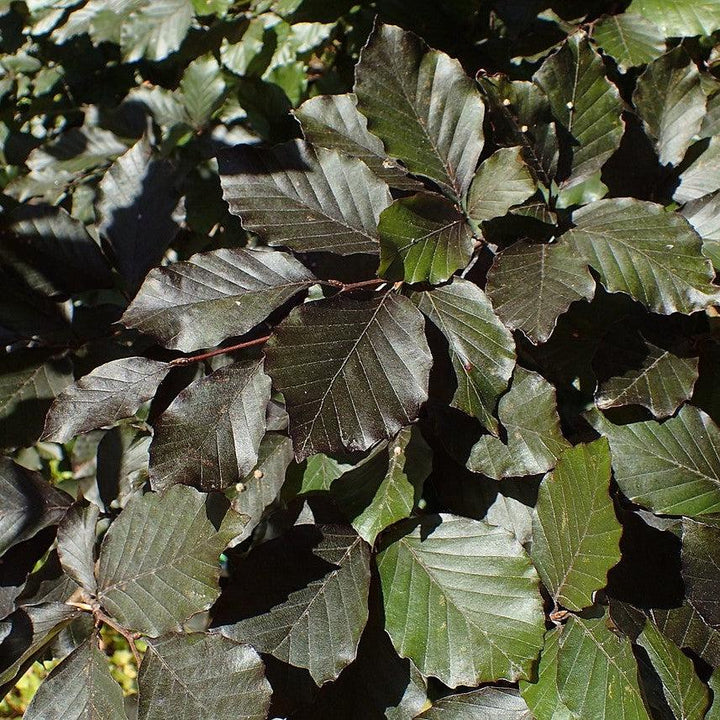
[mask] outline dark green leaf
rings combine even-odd
[[[572,215],[576,226],[562,237],[560,242],[571,243],[576,250],[599,274],[603,285],[611,292],[624,292],[656,312],[670,315],[675,312],[691,313],[718,301],[718,290],[711,284],[714,274],[711,264],[701,253],[702,241],[687,222],[676,213],[668,212],[660,205],[628,198],[599,200],[578,210]]]
[[[478,223],[505,215],[512,206],[519,205],[535,193],[536,184],[528,168],[523,161],[522,147],[513,148],[503,148],[497,151],[482,163],[474,177],[468,193],[467,204],[467,215]]]
[[[621,376],[612,378],[602,384],[596,396],[596,406],[602,409],[634,404],[646,407],[658,418],[668,417],[673,414],[682,403],[689,399],[698,376],[698,359],[680,357],[647,342],[647,355],[638,369],[633,369]]]
[[[341,476],[347,471],[352,469],[353,465],[342,464],[330,457],[321,453],[317,453],[307,458],[306,466],[302,475],[302,479],[298,494],[303,494],[315,491],[322,491],[329,490],[333,481]]]
[[[428,193],[419,193],[410,197],[399,199],[383,211],[378,226],[380,238],[380,266],[377,275],[393,280],[404,280],[410,284],[427,281],[433,284],[444,282],[457,270],[465,267],[470,259],[473,249],[472,232],[461,213],[454,204],[440,195]]]
[[[529,244],[520,241],[504,251],[497,256],[489,273],[486,290],[498,315],[508,328],[521,330],[534,344],[547,342],[555,327],[559,316],[566,312],[572,303],[583,298],[590,300],[595,293],[595,283],[582,259],[567,246],[561,243],[541,244]]]
[[[302,126],[303,134],[306,140],[316,146],[340,151],[349,156],[359,158],[381,179],[394,188],[405,190],[415,190],[422,189],[422,183],[408,176],[405,170],[394,161],[387,157],[381,140],[367,130],[367,119],[357,109],[357,98],[352,94],[318,96],[308,100],[293,113]]]
[[[629,641],[608,629],[605,618],[583,619],[576,616],[571,616],[561,636],[558,654],[557,681],[560,695],[569,710],[581,718],[595,718],[599,720],[651,720],[644,706],[637,678],[637,667]]]
[[[355,658],[360,637],[368,617],[368,597],[370,578],[370,550],[367,544],[353,532],[339,526],[313,526],[301,525],[279,540],[264,543],[253,551],[246,566],[236,569],[235,580],[246,583],[239,611],[244,618],[232,625],[223,625],[220,629],[223,634],[238,641],[250,643],[257,649],[297,667],[307,668],[317,685],[338,677],[343,668]],[[257,573],[259,567],[273,567],[273,573]],[[279,574],[281,579],[273,579],[272,574]],[[276,604],[266,607],[275,597]]]
[[[409,516],[420,497],[423,483],[430,472],[432,464],[432,453],[417,429],[404,428],[393,441],[381,447],[361,463],[335,481],[331,487],[332,494],[360,536],[372,546],[380,532],[394,523]]]
[[[435,324],[448,340],[450,356],[458,385],[452,401],[452,406],[478,418],[490,432],[497,434],[498,425],[493,415],[499,397],[507,388],[515,363],[515,346],[512,336],[494,313],[492,306],[484,292],[471,282],[455,277],[449,285],[431,291],[415,294],[413,300],[421,311]]]
[[[574,720],[578,717],[571,713],[560,697],[557,682],[557,675],[559,640],[562,633],[562,627],[556,627],[546,633],[544,645],[537,669],[537,681],[532,683],[522,679],[519,684],[521,695],[526,702],[536,720]]]
[[[332,251],[340,254],[375,253],[379,248],[377,225],[380,214],[391,202],[388,187],[361,161],[324,148],[313,149],[308,143],[296,141],[264,151],[251,146],[238,146],[218,156],[223,195],[232,213],[239,215],[245,228],[258,234],[271,245],[283,245],[299,251]]]
[[[533,716],[517,690],[503,687],[486,687],[461,694],[446,696],[434,703],[432,707],[417,717],[426,720],[533,720]]]
[[[32,537],[42,529],[59,523],[71,502],[71,498],[63,492],[54,488],[38,473],[27,470],[7,457],[0,457],[0,494],[2,501],[0,508],[0,555],[14,545]]]
[[[618,147],[623,133],[623,123],[620,116],[623,106],[618,90],[606,77],[602,60],[583,34],[578,32],[570,36],[560,50],[543,63],[533,80],[546,92],[554,116],[570,133],[574,141],[572,152],[572,173],[564,186],[571,187],[593,176],[603,165]]]
[[[48,413],[42,440],[64,443],[69,441],[76,435],[96,428],[113,424],[119,420],[133,415],[143,403],[153,397],[160,383],[171,369],[170,365],[140,357],[131,357],[112,361],[96,368],[58,395]]]
[[[168,246],[178,233],[179,227],[172,215],[180,198],[174,187],[176,172],[168,161],[154,158],[149,141],[146,136],[115,161],[100,182],[100,197],[97,209],[99,217],[98,230],[106,240],[113,254],[115,265],[133,293],[140,284],[148,270],[159,263]],[[165,3],[179,0],[160,0]]]
[[[557,412],[555,390],[542,376],[516,366],[510,391],[500,399],[498,410],[499,419],[506,432],[507,445],[500,438],[484,435],[472,448],[466,465],[470,470],[495,479],[543,473],[551,469],[555,464],[557,459],[569,445],[561,433]]]
[[[669,37],[679,37],[701,35],[709,35],[720,28],[720,2],[716,0],[633,0],[628,10],[640,14],[660,27],[665,35]]]
[[[663,634],[683,649],[687,648],[696,654],[711,666],[716,667],[720,664],[720,632],[709,627],[691,603],[687,602],[681,607],[667,610],[663,609],[653,609],[650,614],[655,624]]]
[[[720,720],[720,670],[715,669],[708,683],[710,688],[713,692],[713,702],[705,717],[705,720]]]
[[[97,647],[95,638],[90,638],[75,650],[59,665],[50,674],[37,691],[24,716],[29,720],[125,720],[127,716],[124,709],[122,690],[111,676],[107,658]]]
[[[426,400],[431,357],[423,331],[423,317],[408,299],[387,292],[380,298],[369,300],[352,300],[341,296],[324,301],[307,303],[295,309],[278,328],[266,347],[267,369],[276,388],[284,393],[290,420],[290,431],[298,461],[319,452],[339,452],[343,450],[366,450],[379,441],[390,437],[415,420],[422,404]]]
[[[399,654],[412,660],[423,674],[437,677],[449,686],[468,685],[504,678],[512,681],[528,675],[541,646],[544,630],[543,615],[537,575],[521,545],[506,531],[483,522],[449,515],[430,516],[415,523],[411,530],[389,536],[377,560],[383,589],[386,628]]]
[[[411,172],[431,178],[455,201],[462,200],[470,184],[484,143],[483,130],[484,105],[473,81],[466,76],[459,62],[436,50],[429,50],[420,38],[395,26],[379,24],[375,28],[362,52],[356,71],[355,91],[359,109],[368,119],[368,129],[382,140],[389,155],[402,161]]]
[[[714,136],[710,140],[708,145],[680,175],[680,183],[673,196],[675,200],[681,203],[702,198],[709,193],[713,193],[720,189],[720,179],[716,170],[720,159],[720,136]]]
[[[703,239],[702,251],[705,256],[710,258],[717,272],[720,267],[720,191],[716,191],[700,198],[689,202],[682,208],[681,213]]]
[[[40,436],[47,411],[53,399],[73,381],[72,366],[69,360],[64,358],[54,358],[43,350],[24,350],[4,354],[0,360],[0,443],[0,447],[30,446]]]
[[[654,421],[641,422],[618,426],[606,421],[598,412],[590,417],[592,423],[610,441],[615,479],[623,493],[634,502],[647,507],[659,514],[698,516],[720,512],[720,430],[704,412],[690,405],[684,405],[676,416],[661,424]]]
[[[661,679],[664,695],[676,718],[687,720],[702,720],[710,703],[708,690],[695,673],[692,661],[673,643],[662,635],[652,622],[648,621],[637,640],[638,644],[646,650],[655,669]]]
[[[83,225],[62,209],[39,205],[22,205],[12,213],[0,236],[0,262],[16,274],[22,277],[27,286],[40,293],[50,296],[113,286],[113,280],[108,263],[96,242],[92,239]]]
[[[107,612],[125,627],[155,637],[175,629],[187,618],[210,607],[220,592],[218,581],[220,573],[219,555],[232,540],[243,532],[248,518],[236,514],[222,496],[204,494],[186,486],[173,486],[163,494],[150,493],[132,498],[104,536],[98,563],[98,599]]]
[[[57,533],[57,551],[60,562],[64,571],[71,577],[90,595],[94,595],[96,591],[96,581],[94,572],[95,560],[96,527],[99,515],[99,508],[92,504],[84,504],[75,503],[68,511],[60,523]]]
[[[160,490],[177,483],[196,486],[206,491],[224,489],[236,483],[253,469],[258,459],[258,450],[266,428],[266,409],[271,393],[271,381],[263,371],[262,362],[255,361],[248,363],[234,363],[194,382],[179,394],[155,424],[155,434],[150,447],[150,473],[153,489]]]
[[[622,529],[616,518],[609,490],[611,470],[610,454],[607,440],[601,439],[588,445],[580,444],[567,450],[561,455],[553,472],[544,479],[540,489],[533,524],[532,560],[555,603],[577,612],[593,604],[594,593],[607,585],[607,573],[620,559],[619,543]]]
[[[627,72],[628,69],[651,62],[663,54],[665,47],[665,35],[657,25],[639,14],[627,12],[604,17],[593,25],[592,32],[592,39],[601,48],[605,54],[612,56],[616,61],[621,72]]]
[[[149,642],[139,673],[139,720],[177,720],[184,717],[191,717],[197,720],[219,720],[223,718],[235,718],[239,720],[265,720],[270,702],[271,688],[265,677],[265,670],[261,658],[250,646],[240,644],[218,634],[204,634],[194,633],[186,635],[168,635]]]
[[[187,261],[151,270],[134,300],[122,318],[124,324],[148,334],[167,347],[185,352],[216,345],[229,337],[243,335],[265,319],[269,314],[315,281],[313,275],[293,257],[286,253],[243,249],[225,249],[194,255]]]
[[[699,71],[683,47],[678,47],[651,63],[638,79],[633,99],[648,134],[654,141],[661,164],[679,165],[692,141],[699,133],[706,106],[706,99],[701,87]]]
[[[686,596],[703,620],[714,630],[720,629],[720,599],[717,590],[720,579],[720,528],[684,518],[682,540],[682,570],[686,591]]]

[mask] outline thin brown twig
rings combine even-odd
[[[378,285],[385,284],[389,281],[381,278],[374,278],[368,280],[351,283],[344,283],[340,281],[331,279],[327,280],[322,280],[321,283],[327,284],[333,287],[339,288],[341,293]]]
[[[247,341],[234,345],[215,349],[215,350],[193,356],[177,358],[168,363],[173,366],[180,366],[197,362],[216,356],[232,352],[249,347],[263,344],[269,340],[271,336],[267,335],[262,337]]]
[[[136,645],[136,641],[140,635],[130,632],[117,623],[103,612],[98,606],[93,608],[93,615],[95,619],[96,627],[101,622],[109,626],[121,635],[127,641],[139,670],[142,659]]]

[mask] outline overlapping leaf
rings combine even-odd
[[[230,717],[240,720],[265,720],[270,701],[271,687],[265,677],[265,668],[259,655],[250,646],[237,643],[221,635],[195,633],[186,635],[168,635],[149,642],[138,677],[139,693],[138,720],[171,720],[190,715],[195,718],[216,719]],[[221,683],[222,691],[217,690]]]
[[[682,571],[687,597],[707,625],[714,630],[720,630],[720,599],[717,592],[718,583],[720,579],[720,529],[715,525],[684,519],[682,538]]]
[[[458,385],[452,401],[452,405],[477,418],[493,433],[497,433],[498,426],[493,414],[500,395],[507,388],[515,363],[515,345],[510,333],[497,317],[486,295],[475,284],[456,277],[451,283],[443,287],[414,295],[413,300],[421,311],[435,324],[448,340],[451,359]]]
[[[569,445],[561,433],[557,412],[555,390],[542,376],[517,366],[510,391],[501,398],[498,409],[499,419],[506,432],[507,444],[499,438],[484,435],[472,448],[466,465],[471,471],[484,474],[494,479],[543,473],[551,469],[560,455]]]
[[[150,493],[132,498],[104,536],[97,568],[98,599],[106,611],[125,627],[155,637],[178,628],[187,618],[210,607],[219,594],[219,554],[232,540],[243,532],[247,519],[230,509],[228,501],[221,496],[204,494],[186,486],[173,486],[162,494]]]
[[[644,648],[661,680],[665,697],[676,718],[683,718],[689,720],[703,720],[710,703],[708,690],[696,675],[692,661],[673,643],[662,635],[650,620],[648,621],[637,641],[640,646]]]
[[[272,245],[283,245],[299,251],[332,251],[340,254],[375,253],[379,250],[377,228],[380,213],[391,203],[387,184],[376,177],[363,161],[323,148],[314,149],[307,143],[295,141],[265,151],[251,146],[238,146],[219,155],[219,168],[224,197],[233,213],[239,215],[245,228],[255,232]]]
[[[681,648],[691,650],[711,666],[717,667],[720,663],[720,632],[710,627],[700,615],[690,601],[686,601],[681,607],[669,609],[652,609],[650,615],[658,629],[668,638]]]
[[[599,273],[602,283],[611,292],[624,292],[656,312],[666,314],[677,312],[690,313],[718,301],[718,290],[711,284],[714,274],[711,264],[701,253],[701,240],[685,220],[676,213],[668,212],[660,205],[627,198],[597,201],[577,210],[572,216],[576,226],[561,238],[560,243],[568,243]]]
[[[596,718],[600,720],[650,720],[644,705],[637,677],[638,671],[629,640],[614,633],[607,627],[605,618],[583,619],[572,615],[561,634],[557,665],[557,682],[560,695],[569,710],[581,718]]]
[[[609,447],[605,438],[587,445],[580,444],[564,452],[553,472],[544,479],[540,489],[533,521],[533,539],[531,557],[546,587],[556,603],[571,610],[579,611],[593,604],[593,594],[606,585],[608,571],[620,560],[619,542],[622,530],[616,518],[609,490],[611,469]]]
[[[706,108],[705,95],[701,87],[700,74],[693,61],[682,47],[678,47],[651,63],[638,79],[633,101],[642,119],[648,135],[654,139],[660,163],[678,165],[683,158],[694,137],[698,135]]]
[[[295,117],[299,120],[306,140],[316,146],[340,151],[349,156],[359,158],[381,179],[394,188],[406,190],[422,189],[422,184],[413,178],[408,177],[404,169],[395,162],[387,157],[381,140],[367,130],[367,119],[357,109],[357,98],[351,94],[340,94],[314,97],[308,100],[294,112]]]
[[[383,591],[386,628],[399,654],[412,660],[423,674],[436,676],[449,686],[470,685],[501,678],[512,680],[529,676],[531,666],[542,645],[544,623],[537,576],[523,548],[509,532],[486,523],[450,515],[426,517],[389,537],[377,559]]]
[[[660,27],[666,36],[673,37],[688,37],[698,35],[709,35],[720,28],[720,2],[716,0],[633,0],[628,9],[631,12],[640,14]]]
[[[517,690],[509,688],[490,686],[460,694],[445,696],[435,703],[432,707],[417,717],[426,720],[533,720],[533,716]]]
[[[106,656],[95,644],[93,637],[78,647],[59,665],[54,669],[33,698],[24,716],[30,720],[52,720],[59,718],[70,720],[128,720],[124,708],[122,690],[112,677]]]
[[[720,136],[714,136],[694,160],[680,175],[680,182],[673,196],[678,202],[685,202],[699,199],[720,189],[720,180],[716,171],[717,166],[720,161]]]
[[[258,459],[258,450],[265,431],[267,406],[271,391],[271,381],[263,371],[262,362],[234,363],[194,382],[179,394],[155,424],[155,434],[150,449],[150,472],[153,489],[162,489],[177,483],[197,486],[204,490],[220,490],[234,484],[253,469]]]
[[[409,283],[428,281],[433,284],[444,282],[457,270],[465,267],[470,259],[473,249],[472,232],[463,215],[454,204],[442,196],[432,193],[419,193],[409,197],[398,199],[383,212],[378,226],[381,256],[378,275],[393,280],[403,280]]]
[[[591,421],[610,441],[616,482],[629,499],[660,514],[698,516],[720,512],[720,430],[704,412],[690,405],[684,405],[676,416],[662,423],[650,421],[618,426],[606,421],[598,414],[592,416]]]
[[[57,549],[58,557],[64,571],[90,594],[94,594],[96,589],[96,582],[94,573],[96,533],[96,527],[99,514],[99,508],[91,504],[84,505],[77,503],[71,507],[63,518],[58,528],[57,535]]]
[[[375,300],[357,300],[338,297],[321,302],[307,303],[294,310],[278,328],[266,347],[267,369],[276,388],[284,393],[290,420],[290,431],[298,461],[319,452],[338,452],[342,450],[366,450],[379,441],[390,437],[415,420],[421,405],[426,400],[431,358],[423,330],[423,317],[408,299],[387,292]]]
[[[611,378],[602,384],[596,396],[596,406],[602,409],[619,406],[636,404],[646,407],[658,418],[668,417],[673,414],[678,407],[692,395],[693,387],[698,377],[698,358],[682,358],[647,342],[647,355],[642,359],[640,368],[630,370],[621,376]]]
[[[343,668],[355,658],[360,637],[368,617],[368,597],[370,578],[370,554],[368,545],[350,529],[339,526],[300,526],[295,527],[286,537],[263,544],[252,553],[244,565],[236,569],[235,582],[243,584],[243,595],[235,612],[240,612],[243,618],[231,625],[222,625],[220,630],[226,636],[242,642],[247,642],[257,649],[297,667],[306,668],[318,685],[337,677]],[[273,567],[274,573],[258,573],[258,567]],[[271,576],[275,573],[282,575],[277,580]],[[276,604],[268,606],[274,599]]]
[[[591,300],[595,290],[595,283],[582,259],[563,243],[533,244],[518,242],[498,255],[488,275],[486,290],[498,315],[508,328],[521,330],[534,344],[547,341],[555,327],[558,317],[568,310],[572,302],[583,299]]]
[[[629,69],[651,62],[663,54],[665,47],[665,36],[659,27],[642,15],[629,12],[604,17],[594,24],[592,30],[592,39],[604,52],[614,58],[621,72],[625,72]]]
[[[192,256],[188,261],[154,269],[148,275],[134,300],[121,320],[125,325],[149,334],[167,347],[186,352],[218,344],[229,337],[244,334],[261,322],[274,310],[315,281],[314,277],[302,264],[286,253],[240,248],[218,250]]]
[[[143,403],[153,397],[160,383],[171,369],[168,364],[141,357],[131,357],[112,361],[98,367],[62,392],[55,400],[46,418],[42,439],[57,442],[67,442],[75,436],[93,429],[114,423],[123,418],[131,417]]]
[[[598,171],[618,147],[623,133],[623,123],[620,116],[623,107],[618,90],[606,77],[602,60],[582,33],[575,33],[569,37],[561,49],[544,63],[533,79],[546,93],[554,116],[572,136],[574,143],[572,150],[572,173],[564,186],[571,187],[588,179]]]
[[[358,108],[368,119],[368,130],[382,139],[389,156],[400,159],[412,173],[425,176],[436,182],[444,192],[457,201],[462,200],[470,184],[484,143],[483,130],[484,105],[474,83],[466,75],[459,62],[436,50],[429,50],[420,38],[395,26],[379,24],[375,28],[362,52],[356,71],[355,93],[358,99]]]

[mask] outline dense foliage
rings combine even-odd
[[[713,720],[720,713],[720,338],[720,45],[720,0],[353,2],[338,0],[0,0],[0,188],[0,446],[0,677],[7,693],[37,658],[56,662],[24,714],[28,718],[288,718]],[[139,666],[137,698],[125,698],[108,665],[108,629],[127,640]]]

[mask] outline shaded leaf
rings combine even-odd
[[[225,83],[223,79],[220,66],[212,54],[207,54],[196,59],[187,66],[179,85],[183,106],[191,125],[196,128],[202,128],[209,120],[222,101],[225,90]]]
[[[0,508],[0,555],[16,544],[28,539],[44,528],[59,523],[71,503],[71,498],[63,492],[54,488],[38,473],[27,470],[7,457],[0,457],[0,496],[4,499]]]
[[[195,381],[180,393],[155,423],[155,434],[150,447],[150,475],[153,488],[159,490],[177,483],[196,486],[204,490],[220,490],[234,484],[253,469],[258,459],[258,450],[265,431],[267,406],[271,392],[270,378],[263,372],[262,362],[255,361],[248,363],[233,363]]]
[[[720,670],[715,669],[709,681],[709,686],[713,693],[713,702],[705,717],[705,720],[718,720],[720,717]]]
[[[640,14],[627,12],[604,17],[594,24],[592,30],[592,39],[604,52],[614,58],[621,72],[625,72],[629,69],[651,62],[663,54],[665,47],[665,35],[658,26]]]
[[[300,123],[306,140],[316,146],[339,151],[351,157],[359,158],[381,179],[391,187],[404,190],[415,190],[422,189],[422,183],[408,176],[405,170],[395,162],[387,157],[382,141],[367,130],[367,119],[357,109],[357,98],[352,94],[346,94],[317,96],[306,101],[299,107],[293,113]]]
[[[428,177],[453,199],[462,200],[470,184],[484,143],[483,130],[484,105],[473,81],[466,76],[459,62],[436,50],[430,50],[420,38],[393,25],[377,24],[363,50],[355,72],[356,79],[354,90],[358,100],[358,108],[368,119],[368,129],[382,140],[389,155],[402,161],[410,172]]]
[[[324,491],[329,490],[333,481],[343,475],[346,471],[350,470],[353,466],[348,464],[343,464],[322,453],[318,453],[308,457],[302,477],[300,488],[298,490],[298,494],[303,494],[315,491]]]
[[[59,665],[50,674],[40,687],[28,707],[24,717],[30,720],[56,720],[60,718],[71,720],[126,720],[127,716],[124,709],[122,691],[111,675],[107,657],[96,646],[94,638],[90,638],[75,650]]]
[[[683,202],[699,199],[708,194],[720,190],[720,179],[717,172],[717,167],[720,160],[720,136],[715,136],[710,139],[709,143],[699,155],[680,175],[680,183],[673,196],[676,201]]]
[[[701,253],[701,240],[685,220],[676,213],[668,212],[660,205],[628,198],[599,200],[579,209],[573,214],[574,228],[565,234],[559,242],[570,243],[589,265],[597,271],[604,286],[611,292],[623,292],[645,305],[651,310],[668,315],[675,312],[691,313],[717,301],[717,288],[710,284],[714,276],[711,264]]]
[[[716,0],[633,0],[628,9],[631,12],[640,14],[660,27],[664,34],[669,37],[688,37],[698,35],[709,35],[720,27],[720,2]]]
[[[235,568],[234,581],[245,585],[240,605],[233,608],[243,618],[231,625],[222,625],[220,631],[228,637],[251,644],[256,648],[292,665],[308,669],[314,681],[319,685],[338,676],[343,668],[355,658],[360,637],[368,617],[368,597],[370,578],[370,548],[358,535],[340,526],[299,525],[281,538],[263,544],[253,550],[244,564]],[[260,568],[273,567],[274,573],[257,573]]]
[[[472,685],[501,678],[512,680],[527,676],[541,646],[544,629],[542,606],[536,573],[522,547],[509,532],[486,523],[450,515],[428,516],[388,536],[377,559],[383,591],[386,627],[399,654],[412,660],[424,675],[433,675],[449,686]]]
[[[0,233],[0,262],[22,278],[27,286],[38,292],[48,296],[66,294],[100,288],[113,287],[113,280],[109,265],[96,242],[91,238],[83,224],[60,208],[29,204],[20,206],[12,212],[6,225]]]
[[[700,198],[689,202],[682,208],[681,213],[703,239],[702,253],[710,259],[716,271],[720,268],[720,191],[716,191]]]
[[[372,546],[380,532],[394,523],[409,516],[421,495],[423,482],[429,474],[432,466],[432,452],[416,428],[404,428],[393,441],[373,452],[369,457],[332,483],[331,492],[359,535]]]
[[[240,644],[218,634],[193,633],[185,635],[168,635],[148,642],[138,679],[139,691],[138,720],[170,720],[191,716],[200,720],[213,720],[230,717],[240,720],[265,720],[270,701],[271,689],[265,677],[264,666],[260,657],[250,646]]]
[[[698,376],[698,358],[683,358],[647,342],[646,346],[648,351],[639,369],[633,369],[621,376],[612,378],[602,384],[596,395],[596,406],[602,409],[626,405],[640,405],[649,409],[655,417],[661,418],[671,416],[682,403],[689,399]]]
[[[177,234],[179,227],[172,215],[180,198],[174,187],[177,172],[168,161],[154,158],[149,140],[145,137],[116,160],[104,176],[99,185],[100,195],[97,208],[99,218],[98,229],[101,235],[107,242],[114,258],[114,264],[127,283],[132,292],[138,287],[148,270],[159,263],[167,247]]]
[[[494,153],[481,164],[472,181],[467,197],[467,212],[469,217],[478,222],[504,216],[512,206],[519,205],[535,193],[536,187],[535,182],[523,160],[521,147],[502,148]]]
[[[496,434],[499,426],[493,415],[500,395],[506,390],[515,365],[515,344],[511,335],[495,314],[492,306],[484,292],[474,284],[461,278],[454,278],[450,284],[430,291],[414,294],[413,299],[417,306],[438,328],[448,340],[450,355],[458,386],[453,397],[452,406],[478,418],[489,431]]]
[[[609,494],[611,467],[609,447],[606,439],[602,438],[588,445],[580,444],[567,450],[561,455],[553,472],[544,479],[540,488],[533,523],[532,559],[544,583],[555,603],[574,611],[579,611],[592,605],[595,591],[602,589],[607,583],[607,573],[620,559],[619,543],[622,529],[616,518],[612,500]]]
[[[130,357],[112,361],[101,365],[66,389],[55,399],[46,418],[42,440],[65,443],[77,435],[99,427],[115,424],[118,420],[133,416],[143,403],[154,396],[158,386],[171,369],[169,364],[138,357]]]
[[[684,518],[682,538],[682,572],[686,590],[686,596],[703,620],[714,630],[720,629],[720,601],[717,590],[720,579],[720,528]]]
[[[543,63],[533,79],[546,93],[554,116],[572,136],[574,143],[572,150],[572,172],[564,186],[571,187],[587,179],[598,171],[618,147],[623,133],[623,123],[620,116],[623,106],[618,90],[606,77],[602,60],[582,33],[575,33],[569,37],[560,50]]]
[[[313,147],[301,141],[294,141],[268,150],[247,146],[238,146],[220,154],[218,159],[223,195],[232,213],[239,215],[245,228],[255,232],[271,245],[283,245],[299,251],[329,251],[341,254],[374,253],[379,249],[377,227],[380,214],[391,202],[388,187],[361,160],[340,154],[336,151]]]
[[[544,645],[537,669],[537,681],[532,683],[526,680],[520,680],[519,687],[521,695],[526,702],[536,720],[574,720],[577,716],[571,713],[560,697],[557,682],[557,675],[559,640],[562,633],[562,627],[556,627],[546,632]]]
[[[684,405],[676,416],[662,423],[650,421],[618,426],[606,421],[599,412],[588,416],[593,425],[610,441],[615,479],[623,493],[631,500],[659,514],[697,516],[720,512],[720,430],[704,412],[690,405]]]
[[[84,504],[74,503],[63,518],[58,528],[57,537],[57,551],[60,562],[64,571],[71,577],[90,595],[94,595],[96,591],[96,581],[94,572],[95,558],[94,550],[96,541],[96,526],[99,515],[99,508],[92,504]]]
[[[498,410],[499,419],[506,432],[507,444],[500,439],[487,435],[481,437],[471,450],[467,465],[470,470],[495,479],[543,473],[551,469],[560,455],[569,445],[561,433],[557,412],[555,390],[542,376],[516,366],[510,391],[500,399]]]
[[[701,87],[699,71],[683,47],[678,47],[651,63],[638,79],[633,99],[648,135],[654,140],[659,159],[661,164],[679,164],[693,140],[699,133],[706,107],[706,99]]]
[[[257,249],[236,248],[219,250],[194,255],[187,261],[151,270],[135,298],[123,316],[122,323],[150,335],[166,347],[187,352],[219,344],[228,337],[243,335],[265,319],[269,314],[315,281],[314,277],[303,265],[288,254]]]
[[[661,679],[664,695],[676,718],[691,720],[702,720],[710,703],[708,690],[695,673],[692,661],[674,644],[660,633],[653,623],[648,621],[636,642],[646,650],[655,669]]]
[[[490,686],[460,694],[446,696],[435,702],[432,707],[418,716],[419,719],[434,720],[533,720],[533,716],[517,690],[510,688]]]
[[[41,433],[47,411],[55,397],[73,381],[71,361],[65,358],[54,358],[46,351],[32,349],[3,354],[0,360],[0,439],[0,447],[27,447],[37,440]]]
[[[380,264],[377,275],[393,280],[403,280],[409,283],[428,281],[433,284],[444,282],[457,270],[465,267],[469,262],[473,249],[472,232],[463,215],[454,204],[442,196],[432,193],[420,193],[396,200],[381,214],[378,230],[380,237]]]
[[[716,668],[720,662],[720,632],[708,626],[691,603],[686,601],[683,606],[667,610],[663,609],[651,609],[650,614],[655,624],[662,633],[680,647],[689,649],[710,665]]]
[[[422,316],[407,298],[389,292],[378,299],[352,300],[341,296],[322,301],[305,304],[295,309],[278,328],[266,347],[267,369],[276,388],[284,394],[290,419],[290,432],[298,461],[319,452],[338,452],[342,450],[366,450],[379,441],[390,437],[415,420],[421,405],[426,400],[431,357],[424,334]]]
[[[534,344],[547,342],[555,327],[559,316],[566,312],[572,303],[583,298],[590,300],[595,293],[595,283],[582,259],[570,248],[562,243],[540,244],[530,244],[519,242],[509,247],[497,256],[488,274],[486,291],[498,315],[508,328],[521,330]]]
[[[247,519],[230,510],[228,501],[221,496],[204,494],[186,486],[173,486],[162,494],[150,493],[132,498],[104,536],[98,563],[98,600],[109,614],[125,627],[154,637],[175,629],[190,616],[209,608],[220,592],[218,581],[220,573],[219,554],[237,536],[243,532]]]
[[[629,640],[619,636],[608,629],[605,618],[583,619],[572,615],[561,634],[558,655],[557,680],[560,696],[570,711],[582,718],[596,718],[600,720],[650,720],[644,706],[637,678],[637,668]]]

